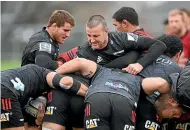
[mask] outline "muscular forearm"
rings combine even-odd
[[[56,70],[57,73],[63,74],[76,72],[81,70],[81,60],[80,62],[79,58],[75,58],[77,59],[74,59],[70,61],[69,61],[62,65],[58,68]]]
[[[168,82],[164,79],[159,77],[155,77],[153,78],[146,78],[142,80],[142,87],[145,93],[149,95],[152,95],[154,91],[157,91],[161,93],[162,95],[162,93],[166,93],[169,92],[170,88],[170,86]]]

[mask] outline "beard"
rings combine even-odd
[[[176,28],[171,28],[171,34],[173,34],[179,36],[181,34],[182,30],[182,28],[178,28],[174,27]]]

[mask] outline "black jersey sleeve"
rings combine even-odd
[[[89,56],[90,58],[91,53],[90,52],[90,48],[87,42],[85,43],[81,46],[78,47],[78,51],[76,52],[76,56],[80,58],[84,58],[88,59]]]
[[[153,39],[145,37],[139,37],[138,46],[138,48],[144,50],[148,50],[147,53],[142,56],[137,62],[143,66],[144,67],[148,66],[150,64],[154,61],[162,54],[163,54],[167,47],[166,46],[164,43],[158,40]]]
[[[53,53],[54,55],[55,50],[54,46],[50,43],[46,42],[38,42],[32,47],[32,51],[46,52],[52,55]]]
[[[53,60],[52,55],[51,56],[48,52],[42,51],[37,51],[36,54],[35,60],[35,64],[45,68],[53,70],[57,69],[58,65],[56,61]]]
[[[115,60],[112,61],[105,65],[104,66],[104,67],[111,68],[117,68],[121,69],[128,66],[129,64],[134,63],[137,61],[140,55],[140,53],[136,51],[131,51],[125,54],[125,55],[115,59]]]
[[[131,33],[123,33],[122,35],[122,39],[124,42],[125,47],[127,51],[134,50],[141,52],[143,51],[147,51],[147,53],[142,56],[137,62],[143,66],[144,67],[145,67],[150,64],[155,60],[162,54],[163,54],[166,49],[166,45],[162,42],[158,40],[153,39],[146,37],[139,36],[135,34]]]

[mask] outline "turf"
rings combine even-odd
[[[20,67],[21,61],[1,61],[1,70],[3,70],[15,68]]]

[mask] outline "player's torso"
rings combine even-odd
[[[96,74],[93,78],[91,82],[91,86],[89,88],[87,93],[86,98],[92,94],[94,93],[101,92],[105,92],[114,93],[127,97],[129,100],[137,102],[138,100],[141,87],[140,82],[141,79],[139,77],[125,73],[116,71],[112,69],[105,68],[101,68]]]
[[[1,72],[1,84],[9,89],[17,96],[22,100],[23,100],[30,97],[35,97],[39,95],[45,91],[47,86],[46,85],[45,79],[42,72],[40,72],[41,70],[37,68],[33,67],[29,67],[32,65],[26,65],[21,68],[8,70],[4,71]],[[36,66],[35,64],[34,66]]]
[[[96,50],[92,49],[88,42],[86,43],[80,48],[79,49],[77,53],[78,56],[81,57],[86,58],[95,62],[101,65],[104,65],[117,58],[123,56],[126,52],[126,50],[123,42],[119,35],[118,36],[116,35],[112,35],[110,32],[109,37],[108,45],[105,48],[100,50]]]
[[[28,64],[35,64],[35,61],[36,51],[43,51],[43,50],[47,52],[52,56],[53,60],[56,60],[59,53],[59,47],[57,43],[51,39],[49,35],[45,29],[44,29],[39,32],[35,33],[29,40],[28,44],[26,46],[24,52],[23,50],[22,62],[22,66]]]

